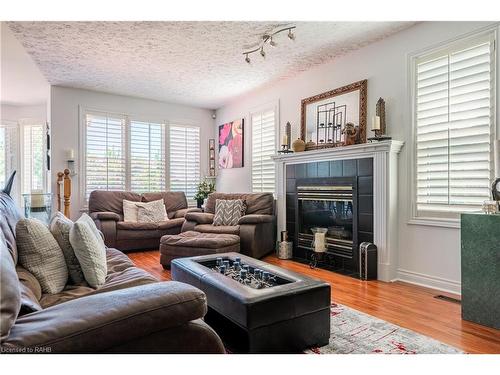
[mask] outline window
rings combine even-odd
[[[97,114],[87,114],[86,119],[86,143],[85,148],[86,152],[85,163],[86,182],[85,191],[85,200],[87,200],[92,190],[126,190],[125,127],[125,118],[118,116],[112,116]]]
[[[274,110],[269,110],[262,112],[251,114],[252,140],[252,192],[270,192],[274,193],[275,189],[275,166],[271,156],[275,154],[276,150],[275,112]]]
[[[0,125],[0,188],[3,188],[7,180],[10,176],[13,171],[16,170],[17,161],[17,125]]]
[[[139,193],[151,191],[165,191],[165,130],[164,124],[131,121],[130,126],[130,166],[131,190]]]
[[[185,192],[187,198],[192,199],[196,191],[200,178],[200,128],[195,126],[170,125],[168,132],[169,140],[167,144],[167,127],[164,122],[156,122],[140,121],[125,115],[114,114],[92,111],[85,113],[83,119],[85,144],[83,148],[85,154],[84,159],[82,185],[83,198],[86,203],[90,194],[94,190],[125,190],[140,193],[152,191],[163,191],[168,190]],[[167,153],[169,162],[167,171]]]
[[[200,179],[200,131],[199,127],[195,127],[174,125],[169,125],[169,150],[170,148],[169,159],[170,191],[181,191],[185,192],[187,199],[192,201],[196,192]]]
[[[492,35],[454,45],[446,49],[415,59],[415,109],[414,116],[416,125],[416,214],[421,217],[456,218],[460,212],[478,210],[481,204],[490,197],[490,183],[492,175],[492,143],[494,100],[494,41]]]
[[[44,189],[44,176],[45,164],[44,145],[45,129],[43,125],[22,125],[22,193],[26,195],[35,192],[43,193]]]

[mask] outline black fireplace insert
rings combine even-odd
[[[308,250],[311,249],[313,238],[312,228],[319,227],[327,229],[326,239],[327,243],[326,253],[330,255],[345,258],[354,261],[357,256],[356,250],[358,241],[357,234],[357,178],[336,177],[326,178],[296,179],[296,228],[298,247]]]

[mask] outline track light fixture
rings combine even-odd
[[[264,48],[267,42],[271,46],[276,48],[277,44],[273,39],[273,37],[280,33],[284,32],[288,32],[287,36],[291,41],[295,40],[295,35],[292,30],[296,29],[296,26],[289,26],[276,31],[271,33],[267,33],[262,36],[262,40],[256,48],[243,52],[244,57],[245,55],[245,60],[249,65],[251,60],[250,61],[249,55],[258,51],[263,58],[267,57]]]

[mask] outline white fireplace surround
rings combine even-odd
[[[369,158],[373,158],[373,226],[374,242],[378,249],[378,279],[384,281],[391,281],[396,278],[398,233],[398,179],[397,175],[398,167],[398,155],[405,142],[390,140],[385,141],[361,144],[350,146],[286,154],[279,154],[272,157],[276,165],[277,186],[276,193],[277,197],[278,231],[286,230],[286,208],[285,204],[286,190],[286,165],[301,164],[313,162]]]

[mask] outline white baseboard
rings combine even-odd
[[[431,288],[455,294],[461,295],[461,283],[456,281],[433,276],[412,271],[401,269],[397,269],[397,280],[417,285]]]

